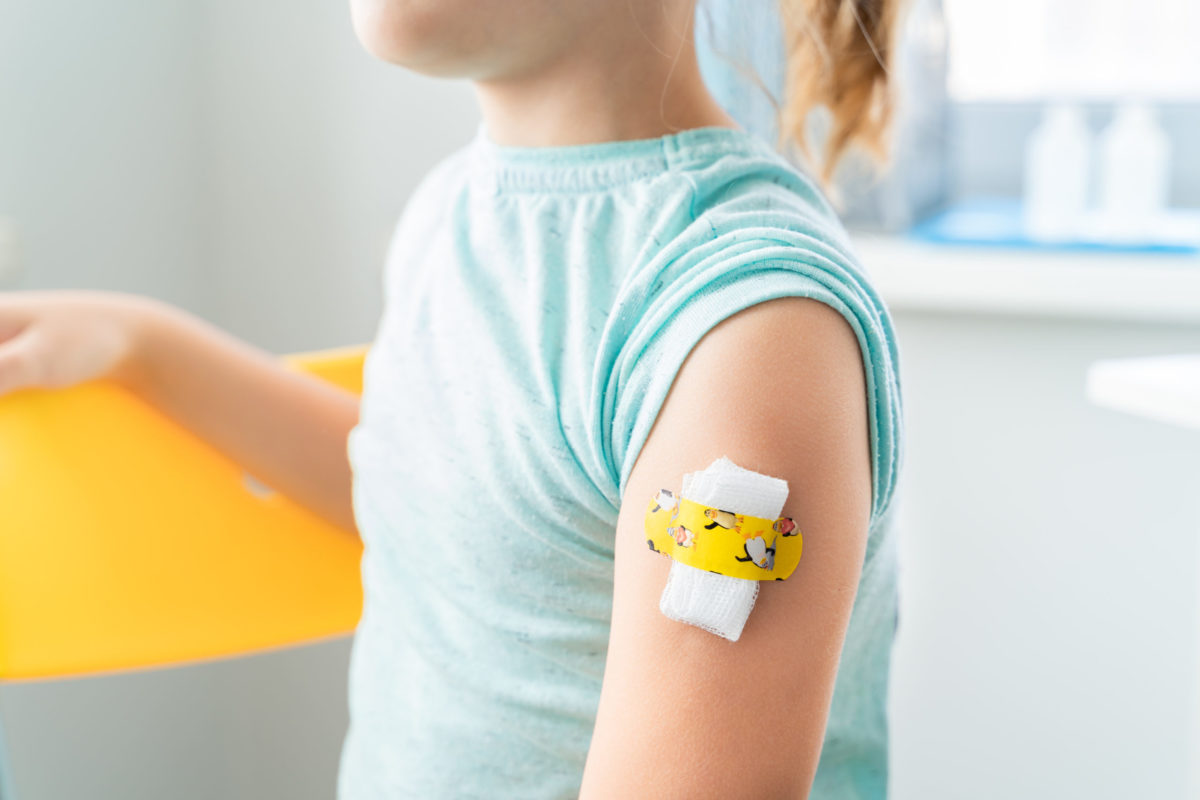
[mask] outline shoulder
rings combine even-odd
[[[709,221],[718,233],[746,227],[802,232],[847,248],[847,234],[830,201],[812,176],[751,134],[745,134],[743,146],[721,157],[697,163],[689,173],[695,189],[693,207],[695,216]]]
[[[885,511],[898,475],[901,440],[901,407],[898,345],[889,311],[855,254],[844,228],[811,179],[778,157],[765,153],[739,153],[701,164],[689,173],[694,179],[693,224],[676,241],[667,244],[643,281],[628,284],[640,293],[629,305],[640,311],[629,318],[616,368],[613,438],[614,469],[619,493],[623,494],[640,451],[686,359],[707,364],[701,370],[714,375],[751,364],[773,363],[781,380],[800,371],[811,381],[803,396],[810,398],[826,385],[814,368],[856,371],[867,378],[864,393],[875,432],[876,516]],[[836,340],[857,348],[792,351],[817,341]],[[841,352],[837,364],[819,360]],[[774,393],[778,381],[763,389]]]
[[[802,273],[834,295],[845,295],[863,305],[881,306],[867,271],[858,258],[846,228],[814,179],[749,133],[720,150],[696,153],[676,170],[690,187],[686,223],[679,225],[637,269],[654,277],[653,281],[629,283],[646,294],[642,299],[648,307],[661,298],[684,299],[703,289],[710,290],[733,281],[797,283],[795,277],[786,273]]]

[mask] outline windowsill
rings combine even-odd
[[[938,245],[894,235],[851,233],[856,252],[889,308],[898,311],[962,312],[1063,317],[1163,323],[1200,323],[1200,257],[1189,255],[1072,252]]]

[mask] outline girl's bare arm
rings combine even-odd
[[[276,356],[236,338],[201,319],[169,305],[142,301],[134,317],[131,354],[112,377],[231,458],[255,477],[343,529],[358,535],[351,502],[351,472],[346,449],[348,435],[359,416],[359,396],[320,379],[288,368]]]
[[[596,725],[583,779],[581,800],[627,797],[678,797],[731,800],[807,798],[822,747],[838,665],[865,552],[872,495],[867,391],[859,343],[841,313],[813,299],[788,297],[757,304],[719,323],[697,344],[682,367],[630,475],[618,522],[611,636]],[[784,582],[765,582],[739,641],[733,642],[664,616],[658,605],[671,562],[647,550],[643,525],[648,500],[661,488],[679,489],[685,472],[704,469],[715,459],[726,455],[738,465],[786,480],[789,488],[782,515],[793,518],[803,535],[803,555],[794,573]]]

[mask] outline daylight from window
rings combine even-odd
[[[1196,0],[1007,0],[1003,2],[982,2],[978,0],[944,0],[950,43],[949,92],[957,100],[1033,100],[1071,98],[1104,100],[1134,97],[1159,100],[1200,100],[1200,48],[1194,44],[1200,37],[1200,3]]]

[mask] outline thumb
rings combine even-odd
[[[35,347],[36,339],[31,328],[27,328],[13,338],[0,342],[0,396],[15,390],[35,385],[40,379],[39,375],[41,369]]]

